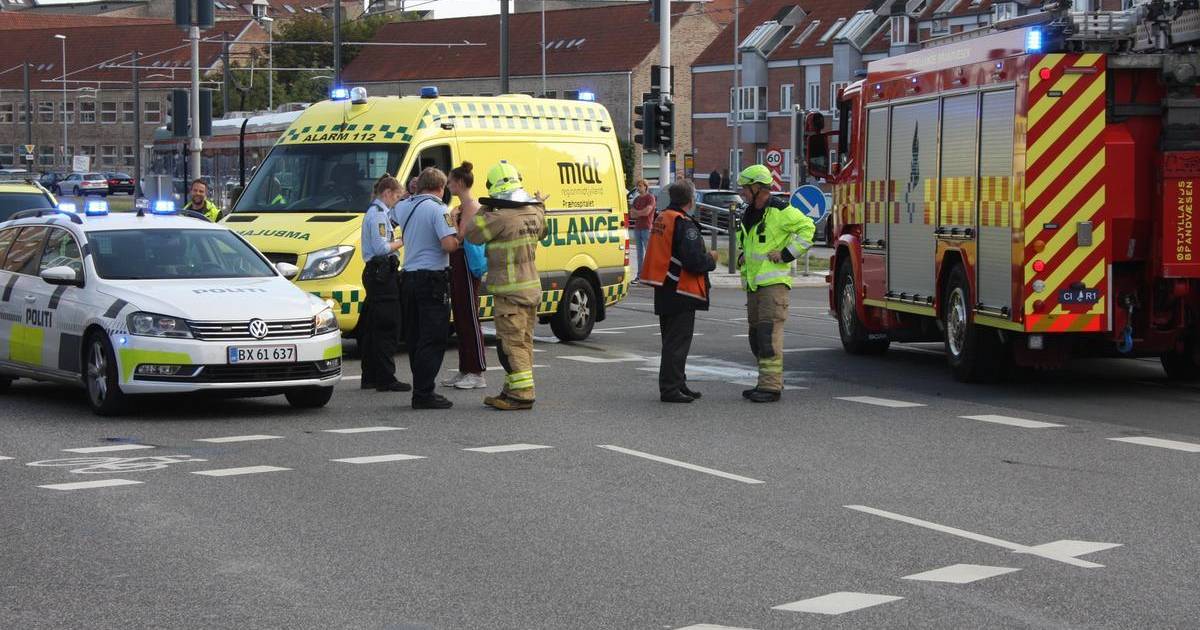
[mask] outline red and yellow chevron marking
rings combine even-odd
[[[1104,145],[1106,68],[1104,55],[1097,54],[1052,54],[1041,57],[1029,73],[1029,103],[1026,140],[1027,158],[1023,206],[1025,259],[1024,284],[1026,329],[1030,331],[1063,332],[1102,330],[1106,326],[1107,250],[1104,171],[1106,150]],[[1077,283],[1100,292],[1100,300],[1092,305],[1062,304],[1059,295]],[[1091,221],[1093,229],[1092,245],[1081,248],[1077,243],[1077,224]],[[1045,263],[1045,271],[1038,275],[1032,266],[1037,259]],[[1034,293],[1033,281],[1045,280],[1045,291]],[[1041,80],[1040,75],[1042,68],[1050,69],[1050,80]],[[1041,239],[1045,244],[1043,252],[1037,252],[1033,244]],[[1042,301],[1041,311],[1034,313],[1034,302]],[[1045,229],[1048,224],[1058,225],[1057,229]]]
[[[939,225],[964,226],[971,226],[975,224],[974,212],[975,208],[975,177],[946,177],[941,180]]]
[[[859,186],[857,182],[837,184],[833,187],[833,201],[838,213],[838,217],[841,224],[861,224],[863,219],[863,205],[858,199]]]
[[[1008,177],[985,176],[981,178],[980,193],[980,224],[985,227],[1010,227],[1015,188],[1012,184],[1012,179]]]
[[[866,191],[864,207],[865,213],[864,222],[877,224],[885,222],[886,210],[888,199],[895,195],[888,195],[889,181],[885,180],[866,181]]]
[[[922,179],[923,191],[923,201],[920,205],[922,223],[926,225],[933,225],[934,202],[936,198],[936,190],[937,180],[933,179]],[[893,223],[901,223],[901,217],[905,215],[904,204],[897,199],[892,205],[893,209]]]

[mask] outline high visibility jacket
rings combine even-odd
[[[685,268],[682,261],[674,253],[675,233],[679,220],[684,222],[682,229],[687,229],[690,219],[676,208],[668,208],[659,214],[652,225],[650,237],[642,266],[641,280],[656,287],[673,287],[677,293],[706,302],[708,298],[707,280],[704,273],[695,273]],[[699,230],[695,227],[695,236],[699,238]],[[710,257],[705,262],[712,262]]]
[[[486,276],[487,289],[494,295],[503,296],[519,304],[538,305],[541,297],[541,284],[536,265],[536,253],[539,243],[546,235],[545,209],[542,204],[518,203],[486,198],[481,200],[483,206],[477,214],[473,225],[467,227],[465,237],[472,243],[487,245],[488,270]]]
[[[744,288],[749,291],[756,291],[759,287],[780,284],[792,287],[790,264],[811,248],[815,225],[811,218],[786,202],[772,197],[755,223],[739,225],[737,239],[743,258],[740,270]],[[783,262],[772,262],[768,256],[772,252],[779,252]],[[757,213],[749,210],[748,217],[754,217]]]
[[[210,221],[215,223],[220,217],[220,211],[214,202],[209,199],[205,199],[205,208],[201,213],[205,215]],[[185,209],[195,211],[191,203],[188,203]]]

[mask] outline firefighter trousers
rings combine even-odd
[[[749,342],[752,351],[757,360],[759,374],[757,384],[759,390],[780,393],[783,389],[783,335],[789,307],[789,287],[783,284],[777,284],[762,287],[747,293],[747,317],[749,328]]]
[[[495,295],[494,300],[493,316],[498,339],[497,349],[500,362],[507,373],[503,393],[508,397],[516,400],[533,401],[535,397],[533,370],[533,332],[536,321],[536,304],[521,304],[502,295]]]

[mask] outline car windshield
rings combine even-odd
[[[86,175],[84,179],[91,181],[101,181],[105,179],[104,175],[96,173],[92,173]]]
[[[96,231],[88,234],[89,245],[98,275],[108,280],[142,280],[270,277],[275,275],[274,268],[244,242],[230,231],[221,229],[144,229],[130,230]]]
[[[232,212],[294,212],[309,211],[364,212],[371,202],[374,183],[383,175],[397,173],[408,144],[377,143],[373,144],[335,144],[279,145],[273,149],[247,186]]]
[[[116,179],[130,179],[130,175],[123,173],[118,172],[116,173],[109,173],[109,178]]]
[[[23,210],[45,208],[49,208],[54,207],[45,194],[32,193],[0,193],[0,221],[5,221],[13,214]]]

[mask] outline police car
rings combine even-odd
[[[297,288],[288,279],[299,271],[292,265],[271,263],[237,234],[191,213],[176,214],[172,202],[158,202],[150,212],[108,214],[106,201],[90,200],[78,211],[70,206],[20,212],[0,225],[0,392],[18,378],[83,385],[92,409],[100,415],[114,415],[127,407],[130,395],[215,391],[231,395],[284,395],[293,407],[324,407],[341,375],[341,340],[336,317],[326,302]]]

